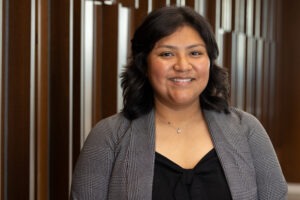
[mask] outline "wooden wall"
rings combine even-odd
[[[294,0],[290,0],[288,1],[282,1],[282,15],[280,45],[280,53],[281,57],[280,62],[280,68],[278,73],[278,77],[281,82],[279,89],[281,93],[280,99],[282,103],[279,109],[274,110],[280,114],[280,121],[277,122],[280,126],[281,141],[280,142],[282,166],[286,177],[290,182],[300,182],[300,175],[299,171],[300,167],[300,158],[297,153],[300,152],[300,104],[300,81],[299,77],[300,73],[300,23],[300,14],[299,10],[300,6],[300,1]]]
[[[207,18],[213,26],[221,53],[218,61],[220,65],[229,69],[231,80],[231,104],[256,115],[266,128],[272,140],[281,162],[288,181],[300,182],[299,172],[300,160],[294,154],[299,151],[299,129],[300,107],[299,80],[297,76],[299,72],[299,38],[300,30],[299,17],[299,0],[265,0],[188,0],[184,1],[172,0],[168,1],[152,0],[150,5],[145,1],[126,0],[112,1],[112,5],[104,1],[44,0],[1,0],[1,26],[0,85],[0,199],[43,199],[68,199],[73,168],[85,138],[91,127],[101,119],[117,112],[118,84],[118,55],[119,49],[118,33],[125,30],[119,30],[120,7],[128,9],[129,17],[127,29],[129,33],[128,42],[135,28],[150,10],[169,4],[187,5],[193,7]],[[92,33],[93,45],[88,50],[92,52],[90,70],[85,64],[85,50],[84,9],[87,2],[94,2],[93,9]]]
[[[30,175],[31,159],[30,153],[31,153],[30,145],[32,141],[30,140],[31,130],[31,123],[30,106],[31,92],[30,88],[31,84],[30,73],[31,73],[30,62],[30,40],[31,36],[30,31],[30,23],[31,5],[29,0],[25,0],[21,2],[13,0],[8,2],[4,2],[3,23],[3,33],[2,66],[2,75],[1,79],[2,83],[1,95],[2,99],[1,104],[1,175],[1,200],[8,196],[12,199],[21,199],[25,196],[29,196],[32,185],[30,183],[31,179]]]

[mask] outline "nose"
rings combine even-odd
[[[176,71],[183,72],[191,70],[192,66],[189,60],[186,55],[180,55],[182,56],[178,56],[176,60],[176,63],[174,65],[174,70]]]

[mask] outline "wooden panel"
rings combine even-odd
[[[263,89],[262,91],[263,85],[263,79],[262,81],[263,75],[263,40],[257,40],[257,44],[256,61],[256,67],[255,71],[256,71],[255,77],[256,75],[255,94],[256,92],[255,99],[256,97],[255,104],[255,114],[260,120],[262,117],[262,97]]]
[[[277,13],[276,12],[276,1],[278,0],[273,0],[269,2],[269,7],[268,20],[269,18],[268,23],[268,40],[273,41],[277,40],[276,39],[276,33],[278,32],[274,30],[276,30],[275,23]]]
[[[0,73],[1,73],[0,78],[0,128],[0,199],[4,199],[5,193],[5,189],[6,185],[5,178],[6,172],[5,174],[6,166],[5,168],[6,154],[6,148],[5,143],[6,145],[5,124],[7,118],[6,115],[5,103],[6,95],[5,96],[6,89],[5,89],[7,84],[6,84],[5,80],[7,80],[6,75],[5,77],[7,69],[5,69],[6,64],[4,64],[8,61],[5,58],[7,54],[8,45],[8,39],[7,39],[9,35],[8,32],[9,29],[7,28],[8,22],[7,23],[8,18],[7,13],[8,15],[8,10],[4,9],[7,7],[7,1],[3,1],[2,7],[1,20],[2,18],[1,24],[2,22],[1,31],[1,40],[2,46],[0,46],[1,50],[1,54]]]
[[[216,1],[218,0],[208,0],[210,1],[206,1],[206,10],[205,12],[207,16],[206,17],[210,23],[214,32],[217,30],[215,30],[216,24]]]
[[[143,20],[147,15],[148,7],[148,5],[146,1],[140,1],[139,6],[139,8],[134,10],[133,13],[133,17],[132,24],[133,22],[132,26],[134,30],[137,26],[139,26]]]
[[[300,5],[300,1],[294,0],[282,1],[282,21],[281,28],[282,32],[280,53],[283,57],[280,63],[280,72],[279,74],[282,78],[282,84],[281,107],[281,128],[280,128],[282,136],[281,138],[282,142],[281,154],[283,170],[287,180],[291,182],[300,182],[300,175],[299,171],[300,167],[300,157],[296,155],[300,150],[300,136],[299,132],[300,128],[300,88],[299,90],[300,81],[299,77],[300,71],[300,55],[299,57],[300,47],[299,45],[300,41],[300,21],[295,19],[300,19],[300,14],[299,9]]]
[[[269,78],[268,85],[269,93],[268,114],[268,130],[270,134],[270,136],[274,145],[277,146],[279,139],[280,136],[277,134],[281,134],[280,133],[276,131],[279,129],[279,124],[274,122],[276,122],[276,114],[278,109],[277,104],[278,99],[276,97],[276,91],[279,89],[276,87],[276,83],[277,69],[276,63],[278,60],[276,59],[277,55],[277,51],[276,53],[277,46],[275,42],[273,42],[269,44],[269,55],[270,53],[269,60],[269,67],[270,65],[269,74]]]
[[[269,32],[269,22],[270,24],[269,19],[270,19],[269,12],[270,0],[263,0],[262,3],[262,16],[261,27],[262,31],[261,35],[264,39],[268,39],[269,34],[268,30]]]
[[[5,158],[4,162],[5,162],[4,172],[6,177],[5,184],[6,185],[4,199],[29,199],[29,153],[30,123],[30,17],[31,9],[29,0],[19,1],[11,0],[5,2],[8,15],[4,24],[5,30],[5,41],[4,66],[5,70],[4,79],[5,84],[4,93],[5,97],[4,102],[4,136],[5,146],[4,150]]]
[[[230,98],[231,105],[235,106],[237,103],[237,80],[236,76],[237,72],[237,60],[235,55],[237,55],[237,35],[236,33],[232,33],[232,49],[231,51],[233,56],[232,57],[230,68],[231,90],[231,100]]]
[[[235,29],[233,30],[240,32],[245,33],[246,23],[245,24],[246,16],[246,5],[245,0],[241,0],[239,1],[235,1],[235,27],[234,25]]]
[[[236,89],[237,98],[236,99],[236,105],[238,108],[245,109],[245,91],[246,83],[245,85],[246,63],[246,37],[244,34],[240,33],[237,37],[237,52],[236,56],[237,62],[236,61],[237,66],[236,70],[236,82],[235,82],[237,86]]]
[[[105,26],[105,30],[102,29],[104,29],[103,22],[103,6],[97,6],[95,10],[95,21],[94,25],[95,31],[94,44],[95,42],[94,53],[94,57],[93,80],[93,110],[92,125],[94,126],[99,120],[103,118],[103,114],[102,105],[103,104],[102,99],[105,95],[104,91],[102,89],[102,78],[103,74],[102,69],[103,58],[102,60],[103,50],[103,31],[110,32],[108,31]]]
[[[36,198],[39,199],[47,200],[49,195],[49,178],[48,174],[49,168],[49,161],[48,157],[49,153],[49,142],[48,144],[49,132],[48,119],[49,113],[49,87],[48,83],[49,81],[48,76],[49,64],[49,45],[48,41],[49,33],[48,5],[48,1],[42,0],[38,0],[36,9],[37,17],[36,27],[37,33],[36,63],[36,105],[36,118],[35,122],[36,126],[36,179]]]
[[[255,16],[254,18],[255,22],[254,22],[255,24],[254,29],[255,37],[257,37],[257,38],[261,36],[262,34],[261,35],[262,21],[262,13],[261,15],[262,5],[261,7],[262,3],[261,0],[255,0],[255,13],[254,11]]]
[[[262,95],[262,108],[263,106],[261,120],[267,130],[268,130],[269,123],[268,122],[268,108],[269,110],[268,104],[270,103],[269,93],[270,89],[269,86],[270,62],[270,43],[268,42],[264,42],[263,55],[263,68],[262,75],[263,73],[262,81],[263,83],[261,97]]]
[[[215,9],[215,20],[213,21],[215,30],[216,38],[217,41],[218,39],[218,33],[219,29],[222,30],[223,30],[221,22],[222,22],[222,13],[223,15],[222,10],[223,12],[222,7],[222,5],[221,0],[216,0]]]
[[[228,32],[225,32],[223,35],[223,50],[222,48],[223,54],[223,60],[222,67],[228,68],[230,71],[232,60],[232,34]]]
[[[274,17],[275,17],[274,22],[274,32],[276,32],[275,39],[274,37],[275,42],[274,46],[276,46],[274,52],[275,50],[275,67],[276,67],[273,90],[274,88],[274,100],[275,98],[273,113],[274,111],[274,120],[271,124],[276,124],[272,131],[274,134],[272,140],[275,147],[276,152],[280,161],[282,162],[282,152],[284,141],[283,137],[284,138],[285,136],[281,130],[283,122],[282,116],[283,112],[282,110],[283,108],[282,98],[283,94],[283,90],[285,90],[283,83],[283,77],[281,73],[281,64],[283,57],[281,52],[282,48],[282,44],[281,43],[280,38],[282,34],[282,9],[281,0],[276,0],[276,3]]]
[[[166,6],[166,2],[161,0],[152,0],[152,6],[153,10],[157,8],[160,8]]]
[[[50,14],[50,36],[51,34],[50,42],[51,46],[50,57],[50,77],[50,121],[50,168],[50,199],[68,199],[69,181],[69,125],[70,121],[69,110],[70,103],[69,101],[70,87],[69,78],[70,74],[69,67],[69,25],[70,3],[69,1],[53,0],[50,3],[51,16]]]
[[[256,42],[254,38],[248,38],[247,41],[247,48],[246,67],[246,75],[247,73],[246,80],[246,111],[247,111],[254,114],[255,104],[254,105],[255,99],[255,79],[256,81],[255,74],[255,66],[256,46]]]
[[[121,6],[128,7],[134,8],[135,6],[135,0],[119,0],[119,2],[123,5]]]
[[[185,1],[186,5],[187,6],[188,6],[192,8],[196,7],[195,6],[195,0],[187,0]]]
[[[236,11],[235,13],[236,5],[236,1],[239,1],[237,0],[232,0],[231,3],[232,8],[231,9],[231,13],[232,11],[231,16],[232,14],[231,23],[231,27],[232,25],[231,29],[232,31],[236,30],[237,26],[236,28]]]
[[[72,129],[73,137],[73,166],[74,166],[81,149],[81,134],[80,130],[81,130],[80,124],[81,114],[80,110],[81,108],[80,102],[81,78],[81,1],[73,1],[74,5],[73,6],[74,10],[73,17],[73,68],[73,119],[72,117],[73,123],[73,131]]]
[[[223,30],[228,32],[232,30],[232,1],[230,0],[222,0],[221,7],[221,21],[220,26]]]
[[[117,60],[118,34],[118,25],[117,21],[118,17],[118,5],[112,6],[103,6],[103,31],[103,45],[103,49],[102,53],[103,58],[102,73],[102,84],[101,88],[103,96],[102,97],[102,117],[106,117],[115,113],[116,113],[117,105]]]
[[[170,0],[170,5],[176,5],[177,1],[178,0]]]
[[[250,36],[252,36],[254,32],[254,9],[255,11],[254,6],[254,0],[247,0],[246,5],[246,34]]]

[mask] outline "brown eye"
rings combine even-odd
[[[193,56],[197,57],[198,56],[202,55],[203,53],[199,51],[192,51],[190,54]]]
[[[159,56],[164,57],[170,57],[174,55],[170,52],[163,52],[159,54]]]

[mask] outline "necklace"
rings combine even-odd
[[[176,130],[177,134],[180,134],[182,132],[182,128],[178,127],[176,127],[169,121],[167,121],[167,123],[168,125]]]
[[[172,122],[162,119],[160,116],[157,116],[158,120],[161,121],[161,122],[166,124],[172,128],[175,129],[177,134],[183,133],[182,132],[184,128],[175,126]],[[186,127],[185,125],[184,127]]]

